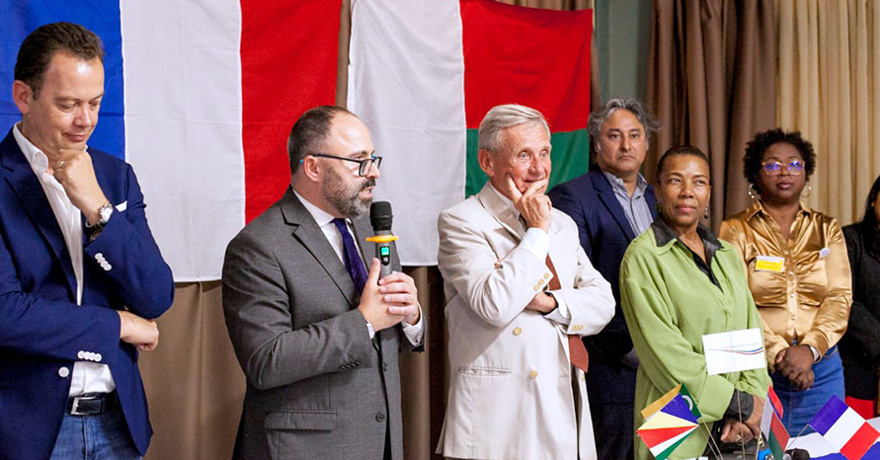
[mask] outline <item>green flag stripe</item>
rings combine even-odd
[[[567,132],[559,132],[551,134],[552,154],[551,152],[552,170],[549,185],[550,189],[555,185],[582,175],[588,170],[589,156],[589,138],[586,129]],[[479,166],[477,154],[478,129],[467,129],[467,153],[466,186],[465,197],[478,193],[488,178]]]

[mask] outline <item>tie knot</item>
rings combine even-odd
[[[344,232],[348,232],[346,220],[343,218],[333,218],[332,221],[336,227],[341,233]]]

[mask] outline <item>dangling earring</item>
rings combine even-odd
[[[707,203],[704,213],[704,218],[707,220],[711,219],[710,218],[709,214],[710,210],[710,205]]]
[[[749,197],[754,201],[757,201],[759,193],[755,190],[754,185],[755,184],[750,184],[747,192]]]
[[[806,189],[807,187],[807,193],[805,196],[802,192],[801,197],[804,198],[809,198],[812,192],[812,188],[810,184],[807,184]]]

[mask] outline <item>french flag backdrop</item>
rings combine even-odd
[[[0,80],[9,86],[0,92],[0,135],[4,135],[21,116],[10,99],[13,68],[21,41],[39,25],[60,20],[80,23],[99,35],[105,44],[105,91],[98,126],[88,145],[119,157],[133,165],[145,195],[148,216],[153,233],[178,282],[220,279],[225,244],[244,226],[283,194],[290,180],[285,141],[293,122],[309,107],[335,102],[340,1],[228,0],[2,0],[0,10]]]

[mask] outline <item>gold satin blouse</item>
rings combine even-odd
[[[777,352],[790,346],[796,340],[799,345],[812,345],[823,356],[829,348],[835,345],[846,330],[852,298],[850,270],[845,242],[841,229],[835,219],[808,208],[803,203],[791,227],[789,241],[783,242],[779,225],[763,208],[760,199],[740,213],[723,221],[719,237],[733,244],[741,256],[746,268],[749,286],[763,323],[766,353],[769,369],[774,371]]]

